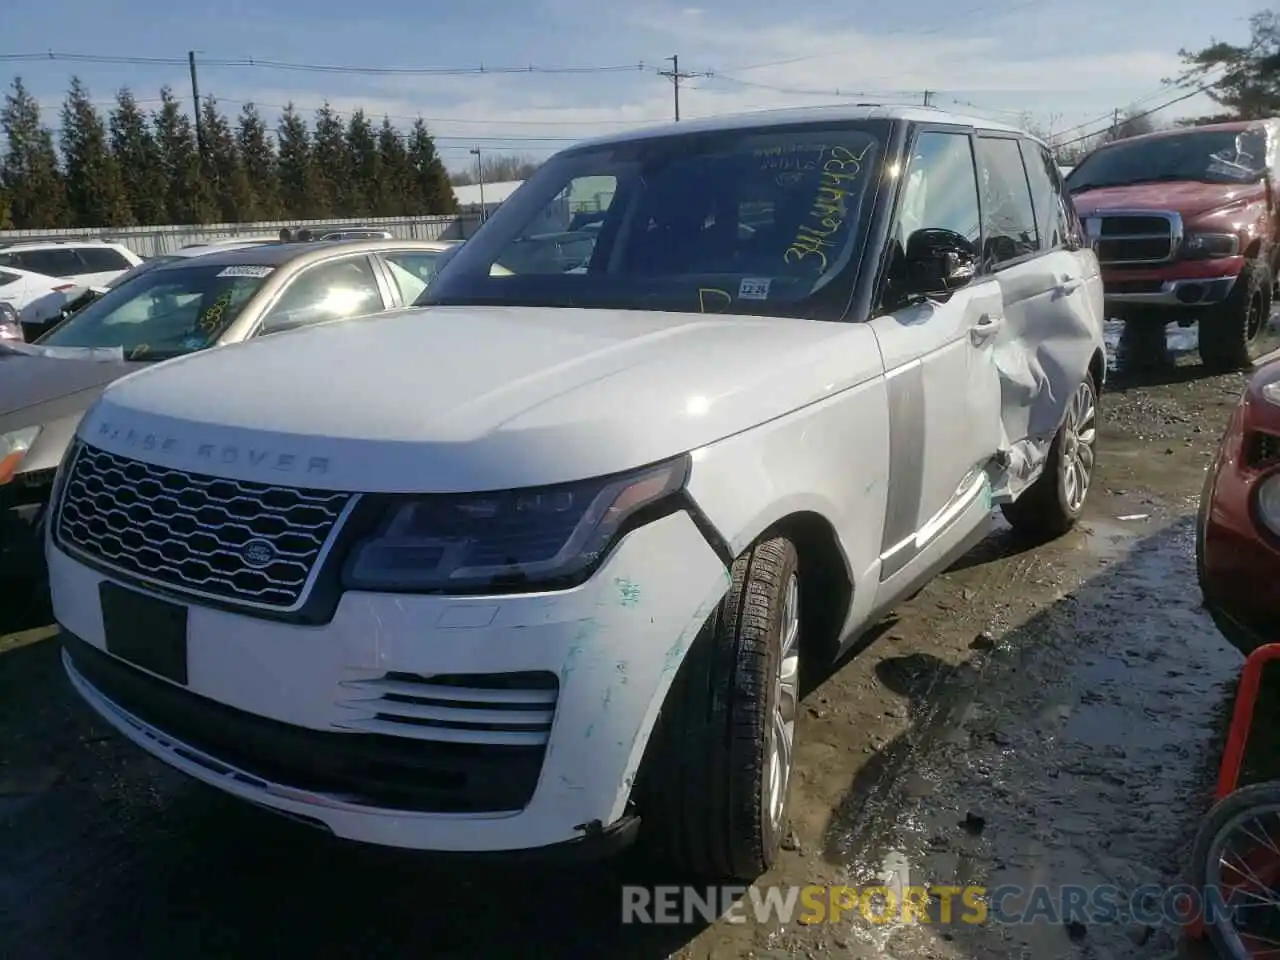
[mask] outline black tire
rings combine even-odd
[[[644,846],[665,864],[704,878],[754,880],[774,863],[787,827],[785,798],[780,818],[769,815],[767,751],[777,696],[776,678],[782,653],[782,629],[787,592],[793,578],[798,586],[798,557],[794,544],[780,536],[759,542],[732,564],[730,589],[693,643],[667,695],[648,748],[636,795]]]
[[[1204,367],[1210,372],[1221,373],[1250,368],[1256,355],[1256,347],[1270,315],[1272,300],[1272,275],[1267,264],[1259,259],[1246,262],[1227,299],[1207,313],[1198,324],[1199,350]]]
[[[1070,401],[1066,416],[1051,444],[1044,470],[1034,483],[1013,502],[1001,505],[1002,513],[1017,533],[1038,540],[1046,540],[1061,536],[1073,528],[1081,516],[1093,478],[1096,474],[1097,429],[1100,418],[1098,399],[1099,389],[1093,374],[1089,372],[1076,391],[1087,385],[1091,391],[1092,403],[1091,427],[1094,437],[1091,447],[1092,459],[1084,494],[1074,506],[1068,497],[1067,478],[1065,467],[1073,432],[1078,425],[1073,422],[1073,407]]]
[[[1216,803],[1205,817],[1197,834],[1192,853],[1189,883],[1204,899],[1203,894],[1211,882],[1209,874],[1210,863],[1219,859],[1218,836],[1231,822],[1254,811],[1280,811],[1280,782],[1272,781],[1250,785],[1239,789]],[[1241,952],[1232,945],[1229,928],[1224,922],[1206,922],[1205,929],[1209,940],[1221,960],[1247,960],[1250,954]]]

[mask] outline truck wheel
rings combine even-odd
[[[1092,374],[1087,374],[1069,401],[1065,418],[1052,442],[1043,473],[1015,501],[1002,505],[1002,513],[1016,531],[1038,539],[1049,539],[1064,534],[1074,526],[1081,516],[1096,464],[1096,443],[1098,420],[1098,389]]]
[[[774,862],[784,834],[794,754],[799,668],[800,589],[797,550],[787,538],[776,537],[757,543],[732,564],[730,589],[693,643],[666,697],[649,745],[637,790],[637,804],[646,845],[668,865],[708,878],[754,880]]]
[[[1198,324],[1199,349],[1203,364],[1208,371],[1219,373],[1247,368],[1252,365],[1254,350],[1271,312],[1272,297],[1271,292],[1272,279],[1267,264],[1259,259],[1246,262],[1227,299],[1203,317]]]

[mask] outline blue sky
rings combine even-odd
[[[388,0],[356,6],[348,0],[222,0],[217,4],[176,4],[169,0],[11,0],[0,33],[0,54],[58,53],[184,58],[190,48],[205,60],[254,58],[312,64],[369,67],[587,66],[644,64],[646,68],[609,73],[433,76],[402,74],[372,75],[201,65],[201,93],[214,93],[230,112],[252,99],[274,120],[279,106],[291,100],[308,112],[327,97],[340,112],[360,107],[406,127],[418,114],[427,119],[451,167],[465,166],[471,146],[543,157],[573,139],[672,117],[672,85],[653,71],[676,52],[683,70],[713,75],[685,81],[681,97],[682,116],[867,99],[919,102],[924,89],[938,91],[933,102],[1011,121],[1027,110],[1043,127],[1069,129],[1132,103],[1147,109],[1171,97],[1160,82],[1178,71],[1177,49],[1247,37],[1247,17],[1267,4],[1248,0],[1216,0],[1211,18],[1204,0],[1166,0],[1159,4],[1087,0],[1055,5],[1043,0],[913,0],[909,3],[827,0],[793,3],[759,0],[478,0],[461,3]],[[110,65],[44,60],[0,64],[8,75],[20,74],[44,107],[51,126],[72,73],[80,75],[103,105],[125,84],[148,106],[165,83],[189,98],[189,80],[185,64]],[[1201,97],[1165,111],[1164,118],[1206,110],[1210,106]]]

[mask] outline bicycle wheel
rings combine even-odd
[[[1267,782],[1242,788],[1225,797],[1210,810],[1196,838],[1192,862],[1192,882],[1206,909],[1205,926],[1209,939],[1222,960],[1259,960],[1263,958],[1280,958],[1280,782]]]

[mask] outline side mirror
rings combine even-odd
[[[976,273],[978,254],[974,246],[966,237],[953,231],[939,228],[915,230],[908,239],[905,259],[908,292],[916,296],[945,296],[971,283]]]

